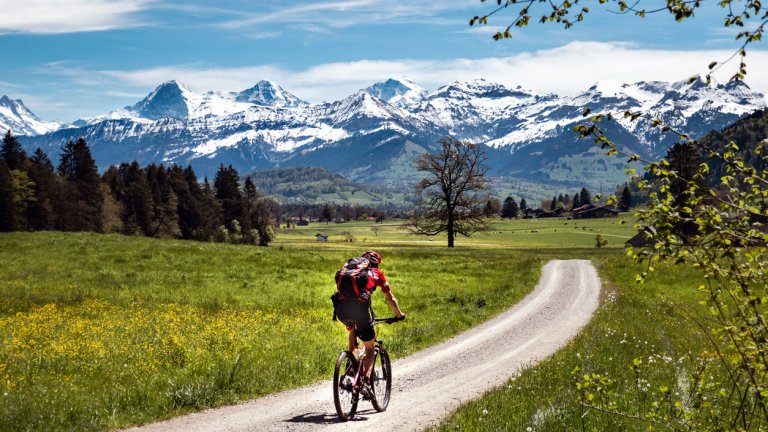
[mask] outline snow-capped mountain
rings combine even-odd
[[[294,108],[307,105],[309,104],[288,92],[278,85],[268,80],[262,80],[252,87],[239,93],[234,100],[255,105],[285,108]]]
[[[14,135],[39,135],[55,131],[64,126],[60,123],[41,120],[28,109],[20,99],[14,100],[5,95],[0,98],[0,131],[3,135],[10,129]]]
[[[281,166],[319,166],[355,180],[373,182],[406,176],[416,155],[436,148],[437,141],[446,135],[487,145],[493,172],[544,181],[571,182],[614,181],[614,177],[600,177],[594,170],[623,173],[625,169],[604,161],[576,169],[583,154],[590,151],[590,143],[577,138],[572,127],[583,120],[583,111],[619,113],[630,110],[664,120],[680,131],[696,136],[717,130],[766,105],[764,97],[741,83],[707,84],[700,79],[690,83],[639,82],[631,84],[603,81],[575,95],[538,94],[520,87],[514,88],[483,80],[451,83],[430,94],[407,80],[390,80],[378,83],[336,102],[310,105],[267,80],[239,93],[210,92],[198,95],[174,80],[164,83],[135,105],[80,123],[75,127],[22,138],[21,142],[31,149],[41,147],[53,157],[65,141],[85,137],[101,167],[123,162],[191,164],[199,174],[211,176],[222,163],[246,172]],[[618,144],[649,158],[662,156],[673,140],[651,127],[649,118],[628,123],[620,114],[605,127]]]
[[[427,95],[427,91],[414,83],[407,79],[403,78],[401,79],[389,79],[384,82],[377,83],[363,90],[365,92],[392,105],[402,108],[407,108],[415,106],[423,100]]]

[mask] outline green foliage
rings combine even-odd
[[[599,249],[600,248],[604,247],[608,244],[608,240],[603,238],[603,236],[599,234],[598,233],[595,237],[595,247]]]
[[[741,149],[733,142],[721,147],[711,147],[708,140],[696,141],[657,120],[653,123],[664,132],[677,134],[682,142],[671,150],[667,159],[648,163],[647,169],[654,176],[639,186],[649,191],[648,207],[637,212],[640,223],[655,228],[654,245],[629,254],[637,260],[646,262],[649,272],[659,262],[668,261],[697,269],[703,280],[698,287],[702,301],[711,308],[712,320],[701,325],[701,329],[711,341],[710,351],[700,354],[701,370],[691,371],[687,378],[693,383],[701,375],[712,377],[701,391],[701,398],[714,402],[694,414],[678,408],[670,417],[659,418],[659,412],[649,411],[640,417],[650,422],[662,421],[696,429],[705,429],[712,423],[729,425],[726,430],[762,430],[768,423],[768,407],[766,389],[768,382],[768,327],[765,320],[768,313],[768,249],[768,204],[768,158],[763,140],[748,150],[752,163],[745,163]],[[591,126],[581,128],[580,133],[593,136],[595,143],[620,154],[614,143],[605,135],[594,121]],[[693,155],[703,155],[703,159],[716,162],[725,170],[723,175],[714,178],[707,162],[692,164]],[[673,409],[665,401],[674,400],[658,394],[658,409]],[[642,282],[648,272],[644,273],[637,278]]]

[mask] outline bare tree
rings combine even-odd
[[[448,239],[448,247],[453,247],[456,233],[468,237],[475,232],[488,229],[483,214],[484,195],[479,193],[487,190],[485,175],[488,168],[483,164],[488,158],[478,145],[449,138],[444,138],[439,141],[442,150],[435,154],[424,154],[415,163],[416,169],[428,175],[415,185],[415,191],[419,198],[410,229],[415,234],[433,236],[446,232]]]

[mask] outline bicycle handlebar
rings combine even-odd
[[[374,323],[381,323],[392,324],[392,323],[400,321],[405,320],[405,316],[401,317],[395,317],[381,318],[377,318],[373,319]]]

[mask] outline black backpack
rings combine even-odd
[[[331,297],[334,308],[334,320],[336,319],[337,311],[342,301],[358,301],[364,303],[370,303],[370,294],[366,289],[368,282],[368,271],[370,264],[367,259],[360,257],[355,257],[347,260],[343,267],[335,273],[336,291]]]

